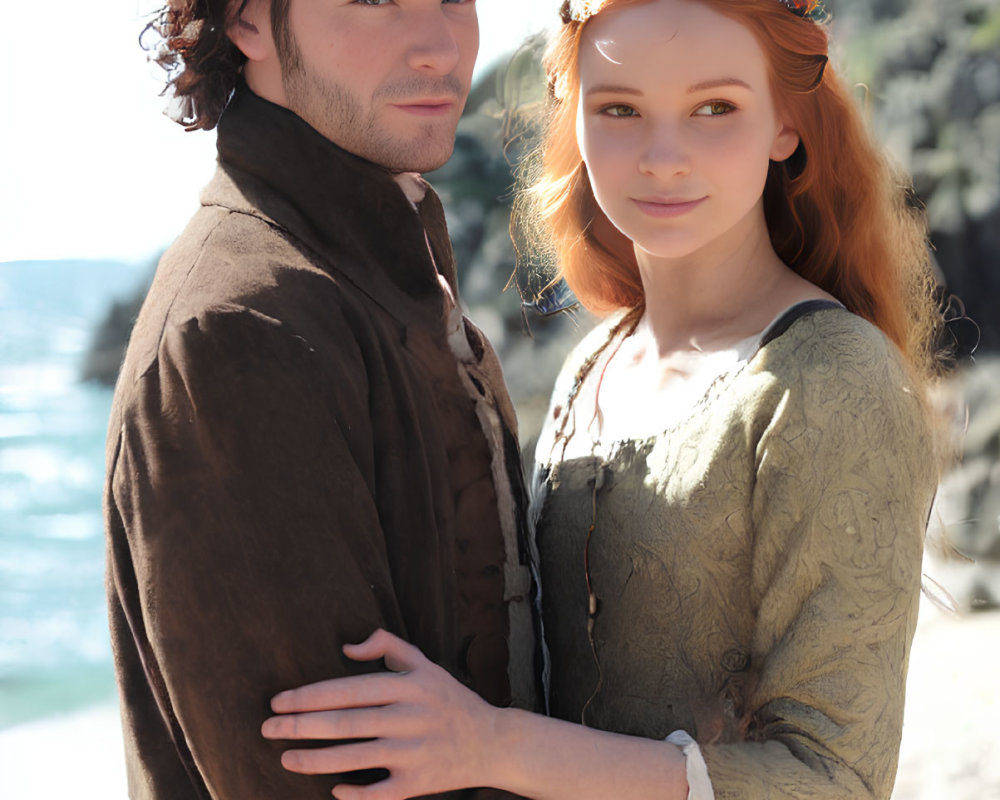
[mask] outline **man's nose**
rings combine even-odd
[[[453,22],[447,18],[443,4],[437,4],[434,8],[415,10],[409,22],[409,31],[410,45],[408,53],[408,63],[412,69],[422,72],[440,75],[450,74],[458,65],[461,55],[459,43],[452,26]]]

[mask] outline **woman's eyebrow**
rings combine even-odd
[[[698,83],[688,88],[687,92],[691,94],[711,89],[728,86],[737,86],[752,91],[752,87],[747,83],[741,79],[733,77],[723,77],[725,78],[714,79]]]
[[[643,91],[631,87],[603,84],[592,87],[586,91],[585,96],[604,93],[617,94],[624,94],[636,96],[643,96]]]
[[[749,84],[741,79],[732,76],[709,80],[693,85],[687,89],[688,95],[716,88],[733,86],[742,88],[752,91],[753,89]],[[585,94],[587,96],[606,93],[611,94],[622,94],[636,96],[642,96],[643,92],[638,89],[626,86],[606,84],[600,84],[587,90]]]

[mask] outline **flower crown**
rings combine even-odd
[[[562,22],[567,23],[571,21],[585,22],[602,8],[607,0],[564,0],[561,10]],[[817,23],[824,23],[830,17],[821,0],[776,0],[798,16]]]
[[[784,5],[797,15],[806,19],[819,23],[825,22],[829,17],[829,15],[822,0],[778,0]]]

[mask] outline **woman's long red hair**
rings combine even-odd
[[[932,370],[933,350],[940,324],[923,214],[913,206],[909,180],[893,166],[871,135],[860,107],[833,68],[827,65],[828,37],[826,27],[794,15],[778,0],[696,0],[745,25],[755,34],[769,63],[774,98],[802,139],[798,152],[786,162],[772,163],[764,192],[765,212],[772,242],[779,257],[795,271],[839,299],[850,310],[874,323],[897,345],[916,373],[927,377]],[[545,241],[571,289],[586,307],[598,313],[644,307],[643,289],[631,244],[608,220],[597,206],[576,140],[576,109],[579,93],[577,62],[581,35],[586,23],[566,22],[545,53],[544,64],[549,81],[550,105],[538,172],[517,208],[516,224],[526,223]],[[607,0],[602,8],[638,0]]]

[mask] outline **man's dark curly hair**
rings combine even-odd
[[[152,53],[151,58],[167,72],[167,83],[163,94],[173,94],[171,117],[189,131],[199,129],[210,130],[216,126],[242,72],[247,57],[228,39],[227,30],[240,16],[249,0],[169,0],[146,26],[140,38],[142,47]],[[276,42],[284,44],[288,41],[287,17],[290,0],[271,0],[271,26]]]

